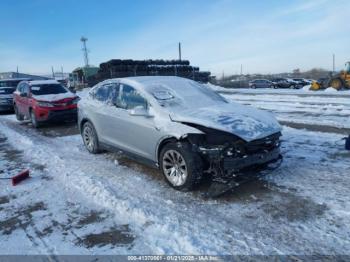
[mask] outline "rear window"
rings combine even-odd
[[[34,95],[44,95],[57,94],[66,93],[68,92],[66,88],[59,84],[40,84],[42,85],[37,85],[31,86],[31,93]]]

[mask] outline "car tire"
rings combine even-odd
[[[16,105],[14,105],[14,109],[17,121],[18,120],[19,121],[23,121],[24,119],[23,115],[20,114]]]
[[[84,123],[81,133],[83,140],[85,146],[88,151],[93,154],[96,154],[100,152],[99,145],[99,143],[97,133],[92,123],[91,122],[88,122]]]
[[[256,89],[256,86],[254,85],[251,86],[252,89]]]
[[[165,179],[169,185],[173,188],[177,190],[184,191],[190,191],[194,186],[200,182],[203,174],[202,160],[199,155],[191,150],[191,146],[185,142],[170,142],[163,147],[160,154],[159,159],[160,169],[163,174]]]
[[[37,119],[35,115],[35,114],[34,110],[30,110],[30,119],[33,127],[35,128],[39,128],[40,126],[40,124]]]

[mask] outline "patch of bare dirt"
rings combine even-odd
[[[98,247],[107,246],[105,245],[120,246],[131,245],[135,239],[135,238],[131,233],[128,225],[122,225],[122,226],[110,228],[109,230],[101,233],[91,234],[89,234],[83,237],[77,241],[77,244],[86,246],[87,248],[91,248],[96,246]]]

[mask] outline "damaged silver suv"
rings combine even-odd
[[[127,156],[159,168],[162,172],[169,185],[178,190],[190,190],[196,183],[200,182],[203,174],[209,174],[215,177],[230,177],[247,168],[265,165],[276,160],[280,157],[280,145],[281,127],[271,114],[246,106],[229,102],[206,86],[191,80],[177,77],[155,77],[136,77],[106,80],[93,87],[86,99],[82,99],[78,105],[78,121],[84,144],[89,152],[96,153],[102,150],[115,150],[124,152]]]

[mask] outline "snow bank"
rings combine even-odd
[[[328,88],[323,91],[325,92],[338,92],[338,90],[332,87],[328,87]]]
[[[216,85],[209,83],[208,83],[204,85],[211,89],[215,91],[223,91],[227,90],[226,88]]]
[[[306,85],[301,89],[304,91],[311,91],[311,85]]]

